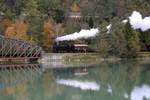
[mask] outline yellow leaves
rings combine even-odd
[[[48,21],[44,23],[44,28],[43,41],[43,46],[46,51],[50,51],[52,48],[53,43],[54,39],[55,32],[54,27],[54,23],[50,18]]]
[[[13,24],[13,22],[12,21],[8,19],[4,19],[2,22],[2,25],[4,29],[5,30]]]
[[[56,33],[59,34],[64,32],[64,28],[62,24],[56,24],[52,21],[54,20],[49,19],[48,21],[44,23],[44,27],[43,38],[43,47],[46,51],[50,52],[52,49],[52,48],[56,34]]]
[[[26,34],[27,32],[27,26],[23,20],[19,19],[18,18],[15,22],[16,33],[19,34]]]
[[[74,12],[79,12],[80,10],[80,9],[76,2],[73,2],[72,6],[71,7],[71,11]]]
[[[47,21],[49,22],[44,23],[44,33],[49,34],[49,35],[54,36],[54,28],[53,24],[51,20]]]
[[[7,28],[5,32],[5,36],[10,38],[14,38],[15,35],[16,37],[16,34],[15,25],[13,24]]]
[[[9,20],[4,20],[3,22],[5,29],[5,36],[9,38],[19,39],[27,41],[30,41],[30,38],[27,34],[27,28],[28,30],[27,25],[24,21],[25,20],[20,19],[16,19],[15,23],[13,23]]]

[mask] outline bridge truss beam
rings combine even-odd
[[[35,44],[30,43],[20,40],[7,38],[3,36],[0,36],[0,60],[8,59],[12,60],[10,59],[39,59],[41,57],[42,53],[42,48],[38,46]]]

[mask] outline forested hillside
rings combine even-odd
[[[144,50],[146,45],[150,45],[150,31],[148,30],[143,32],[140,30],[136,30],[132,29],[130,23],[127,23],[124,25],[121,24],[122,20],[127,19],[131,15],[133,11],[137,11],[141,13],[143,17],[150,16],[150,0],[0,0],[0,33],[5,36],[10,38],[14,38],[21,39],[36,43],[43,47],[47,51],[51,50],[54,40],[58,36],[69,34],[73,32],[80,31],[81,29],[100,28],[101,32],[96,38],[89,39],[83,40],[85,42],[95,49],[99,52],[101,52],[105,55],[110,54],[121,56],[136,56],[135,50],[136,51]],[[109,25],[111,22],[112,26],[111,34],[107,34],[105,27]]]

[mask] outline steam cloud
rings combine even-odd
[[[127,19],[126,19],[121,22],[125,24],[129,21]]]
[[[106,26],[107,32],[108,33],[112,32],[111,31],[112,24],[108,24],[110,25]]]
[[[142,31],[146,31],[150,29],[150,16],[148,17],[142,18],[142,16],[139,12],[135,11],[133,11],[132,15],[129,17],[130,23],[134,29],[141,29]]]
[[[88,38],[95,37],[99,31],[98,28],[94,28],[89,30],[82,29],[79,33],[77,32],[76,32],[72,34],[66,35],[61,37],[57,37],[56,40],[56,41],[60,41],[71,40],[75,40],[83,38],[87,39],[85,38]]]

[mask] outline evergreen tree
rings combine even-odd
[[[126,47],[126,40],[124,30],[124,26],[121,22],[121,21],[122,20],[117,17],[113,18],[111,21],[112,25],[111,32],[109,35],[109,42],[111,46],[110,49],[109,53],[112,55],[114,55],[120,57],[125,57],[127,52]]]
[[[110,34],[107,34],[107,30],[106,27],[108,24],[105,20],[100,26],[100,31],[101,29],[99,36],[99,44],[98,42],[99,45],[98,46],[100,54],[104,57],[104,58],[108,56],[109,54],[110,47],[108,35]]]
[[[60,9],[56,9],[54,13],[53,18],[57,23],[62,23],[65,18],[64,13],[64,11]]]
[[[94,24],[92,17],[91,16],[88,22],[89,27],[92,28],[93,28]]]
[[[41,16],[39,11],[38,10],[38,5],[37,0],[26,0],[26,1],[25,5],[26,3],[24,10],[23,9],[23,14],[25,18],[26,23],[27,21],[28,27],[28,34],[33,37],[34,41],[35,41],[39,44],[41,44],[41,40],[40,40],[39,36],[41,36],[43,29],[43,20],[42,16]]]
[[[133,29],[132,28],[129,22],[125,25],[125,30],[124,30],[127,43],[127,57],[136,57],[137,56],[137,52],[140,51],[140,45],[139,36],[139,32]]]

